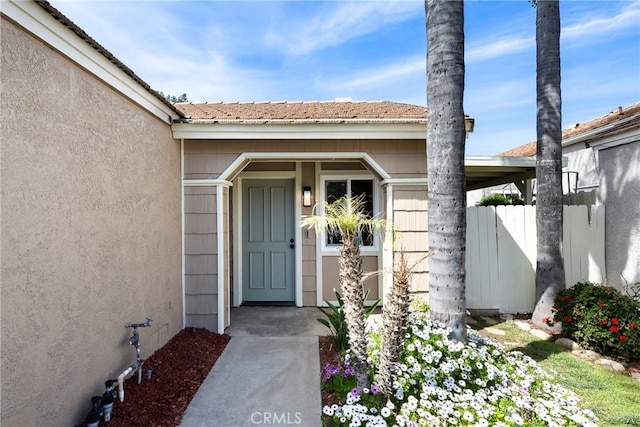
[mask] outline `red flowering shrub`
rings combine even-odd
[[[553,319],[548,319],[549,326],[561,321],[563,334],[572,338],[583,347],[594,350],[604,355],[628,361],[640,361],[640,328],[636,326],[640,321],[640,301],[635,300],[611,287],[586,282],[577,284],[568,289],[560,291],[554,301]]]

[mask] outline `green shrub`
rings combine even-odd
[[[411,302],[410,307],[410,311],[417,312],[428,312],[429,310],[429,304],[423,299],[419,297],[415,297]]]
[[[561,322],[563,334],[572,338],[583,347],[596,351],[604,355],[627,361],[640,361],[640,302],[635,300],[614,288],[588,282],[578,283],[570,288],[559,292],[555,299],[553,319],[545,319],[550,326],[557,322]]]
[[[525,203],[523,199],[517,194],[501,194],[498,193],[485,196],[475,205],[477,206],[487,206],[510,205],[524,205]]]
[[[329,338],[335,351],[344,354],[349,347],[347,325],[344,308],[344,302],[342,296],[334,288],[334,291],[338,305],[333,304],[329,300],[324,302],[330,307],[327,309],[321,307],[317,307],[327,318],[318,318],[317,321],[327,327],[330,331]],[[365,315],[365,319],[377,308],[381,301],[377,299],[371,306],[366,308]],[[364,300],[366,300],[370,290],[366,290]]]

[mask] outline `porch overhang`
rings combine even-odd
[[[465,157],[466,185],[467,191],[475,190],[510,183],[518,183],[535,178],[536,174],[536,157],[513,157],[493,156],[491,157]],[[563,156],[562,163],[563,168],[569,163],[567,158]]]

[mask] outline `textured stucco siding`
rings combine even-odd
[[[103,393],[105,380],[115,377],[136,358],[134,349],[126,344],[130,331],[123,326],[128,322],[143,322],[146,316],[154,318],[154,327],[140,330],[143,357],[148,357],[181,329],[181,265],[180,148],[166,125],[3,17],[1,27],[1,179],[1,426],[70,426],[82,421],[90,406],[90,396]]]
[[[599,151],[599,162],[601,178],[600,190],[603,203],[606,209],[605,230],[605,257],[607,280],[607,284],[622,288],[626,283],[630,284],[640,281],[640,141],[631,143]]]
[[[394,202],[393,215],[394,224],[401,234],[395,245],[394,257],[397,262],[399,252],[404,251],[409,266],[412,267],[411,292],[424,296],[428,293],[428,258],[424,258],[428,251],[427,206],[427,186],[393,186],[393,198]]]
[[[185,304],[186,326],[203,327],[217,332],[218,294],[218,263],[217,258],[219,251],[218,245],[217,226],[216,197],[217,187],[185,187],[184,203],[185,217]]]

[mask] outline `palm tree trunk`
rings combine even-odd
[[[407,264],[404,252],[401,252],[397,270],[394,275],[394,286],[385,301],[382,316],[383,324],[382,341],[381,345],[379,369],[377,380],[380,388],[386,399],[390,398],[393,394],[393,384],[395,367],[399,360],[405,333],[404,329],[406,324],[410,303],[409,291],[410,281],[410,270]]]
[[[432,319],[446,323],[452,329],[452,338],[466,342],[465,259],[466,220],[466,201],[464,160],[465,138],[465,124],[463,106],[464,78],[464,5],[462,0],[426,0],[428,50],[427,55],[427,96],[428,118],[427,145],[428,187],[428,228],[429,249],[436,252],[429,260],[429,296]]]
[[[355,234],[343,233],[343,244],[340,250],[339,264],[340,270],[339,276],[342,296],[344,300],[345,319],[347,324],[347,330],[352,360],[352,364],[359,389],[370,387],[369,365],[367,361],[367,344],[365,319],[363,275],[362,268],[362,259],[360,255],[360,247],[355,241]]]
[[[537,106],[536,211],[537,237],[536,304],[532,321],[542,327],[544,317],[551,317],[553,301],[558,291],[566,287],[562,248],[563,230],[562,154],[561,137],[561,99],[560,76],[560,13],[558,0],[538,0],[536,6],[537,81]]]

